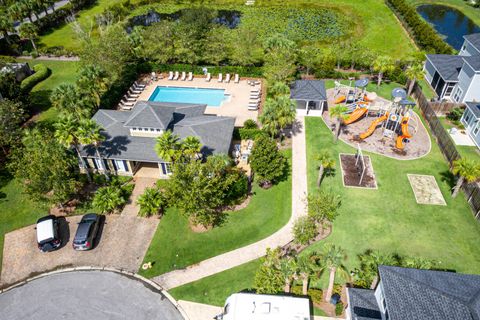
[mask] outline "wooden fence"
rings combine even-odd
[[[416,100],[419,107],[424,118],[427,122],[439,146],[442,153],[448,162],[451,169],[455,160],[460,159],[460,155],[456,148],[456,146],[452,139],[437,117],[437,113],[434,109],[434,105],[439,110],[446,110],[455,107],[449,105],[457,105],[459,104],[445,103],[448,106],[440,106],[441,102],[437,103],[433,103],[428,101],[419,86],[415,85],[413,90],[412,95]],[[474,183],[470,184],[464,184],[462,188],[475,217],[478,221],[480,218],[480,188],[478,183]],[[409,83],[407,83],[408,88]]]

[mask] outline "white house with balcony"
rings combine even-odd
[[[171,173],[171,164],[159,158],[154,149],[157,138],[167,131],[171,131],[181,139],[191,136],[197,137],[202,145],[201,153],[205,156],[212,154],[228,154],[233,133],[235,118],[210,115],[205,114],[206,105],[138,101],[131,111],[124,111],[100,109],[92,118],[102,129],[101,134],[106,138],[98,147],[101,158],[98,157],[93,146],[86,146],[82,148],[81,153],[87,166],[86,170],[97,171],[107,170],[113,174],[132,176],[143,167],[153,169],[157,178],[167,178]]]
[[[427,59],[424,68],[425,74],[425,78],[434,90],[440,100],[446,100],[459,103],[464,103],[469,101],[480,102],[480,33],[477,33],[464,36],[465,41],[458,55],[432,54],[427,54]]]

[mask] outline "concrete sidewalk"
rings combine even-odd
[[[158,180],[159,179],[153,178],[137,177],[133,180],[135,181],[135,186],[130,197],[128,202],[123,209],[121,215],[126,216],[131,216],[136,217],[138,214],[140,209],[136,202],[139,196],[143,194],[146,188],[153,187]]]
[[[299,217],[307,214],[307,209],[305,199],[307,195],[306,154],[306,147],[303,116],[297,116],[297,120],[294,126],[294,134],[292,140],[292,214],[288,223],[275,233],[268,237],[255,243],[246,246],[211,258],[194,265],[190,266],[185,269],[172,271],[156,277],[153,280],[167,290],[186,284],[235,267],[261,257],[264,255],[267,248],[274,248],[278,246],[283,246],[293,240],[292,229],[295,220]]]

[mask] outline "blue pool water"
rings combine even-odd
[[[219,107],[226,98],[224,89],[189,88],[187,87],[169,87],[157,86],[157,87],[152,94],[149,99],[149,101],[162,102],[184,103],[205,104],[212,107]]]

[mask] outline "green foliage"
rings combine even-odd
[[[335,314],[336,316],[340,316],[343,312],[344,306],[343,302],[339,301],[335,306]]]
[[[290,89],[288,85],[286,83],[282,82],[275,82],[267,89],[269,89],[268,92],[272,97],[275,97],[283,95],[290,95]]]
[[[288,164],[286,159],[278,150],[275,140],[261,135],[255,140],[250,157],[250,164],[253,171],[260,186],[268,187],[268,186],[284,177]]]
[[[264,41],[265,56],[264,59],[264,76],[269,83],[284,82],[291,80],[296,68],[295,64],[297,57],[297,47],[296,43],[285,36],[281,34],[275,34]]]
[[[38,64],[34,66],[33,67],[33,71],[34,69],[35,73],[26,78],[21,82],[20,86],[21,90],[25,93],[27,93],[31,91],[35,85],[49,77],[51,74],[51,70],[44,65],[42,64]]]
[[[277,135],[279,131],[285,128],[293,123],[295,119],[296,113],[295,109],[296,105],[294,101],[290,99],[289,95],[281,95],[273,98],[268,98],[264,106],[262,114],[259,116],[259,120],[262,124],[265,131],[269,133],[273,137]]]
[[[168,162],[174,163],[178,161],[188,161],[197,157],[201,149],[201,145],[199,139],[196,137],[191,136],[187,137],[182,141],[180,139],[177,135],[173,134],[172,131],[168,130],[157,138],[155,148],[155,150],[159,157],[165,161]]]
[[[306,245],[310,243],[314,239],[318,233],[316,222],[312,218],[308,216],[303,216],[298,218],[295,222],[293,227],[294,243],[302,245]]]
[[[127,203],[128,197],[125,197],[124,190],[113,185],[111,186],[107,186],[99,188],[95,193],[92,204],[96,208],[103,214],[108,213],[117,213],[120,208]]]
[[[309,288],[307,292],[308,297],[309,297],[314,304],[319,304],[322,302],[323,298],[323,292],[321,289],[313,288]],[[295,295],[302,296],[302,286],[295,285],[297,286],[293,286],[291,292]]]
[[[8,148],[15,145],[19,142],[21,136],[22,130],[20,126],[24,122],[25,118],[25,114],[22,103],[13,101],[6,99],[2,99],[0,102],[0,148],[3,149],[4,154]]]
[[[16,101],[25,101],[26,95],[23,95],[20,88],[20,84],[16,81],[16,77],[14,72],[0,72],[0,93],[2,97],[8,99]]]
[[[146,188],[143,194],[138,197],[137,203],[140,207],[139,216],[149,216],[157,214],[162,211],[162,212],[167,204],[167,200],[165,196],[162,192],[158,187],[154,187],[150,188]]]
[[[188,64],[181,64],[177,63],[173,64],[162,64],[148,61],[141,64],[140,67],[140,71],[145,72],[155,71],[158,72],[168,72],[174,70],[189,72],[191,71],[196,75],[203,75],[203,66],[199,66]],[[249,66],[234,65],[228,66],[215,66],[207,65],[208,72],[214,75],[219,74],[217,73],[228,74],[226,73],[234,74],[236,73],[243,77],[254,77],[258,78],[263,77],[263,67]],[[263,48],[262,53],[263,55]]]
[[[308,215],[312,218],[318,223],[322,223],[328,221],[333,222],[338,215],[338,210],[341,204],[340,196],[329,192],[322,191],[318,193],[309,194],[307,198],[308,204]]]
[[[61,204],[68,200],[75,192],[78,186],[75,180],[74,170],[76,169],[77,163],[74,156],[60,144],[55,139],[51,133],[45,130],[38,129],[26,130],[23,142],[23,148],[18,148],[14,150],[10,164],[16,178],[22,181],[26,193],[30,195],[32,199],[55,204]]]
[[[464,178],[466,182],[470,183],[475,181],[479,179],[480,177],[480,164],[475,161],[470,160],[466,158],[462,158],[453,162],[453,167],[452,172],[457,175]]]
[[[250,129],[243,127],[245,128],[239,128],[238,130],[239,134],[239,138],[243,140],[251,139],[254,140],[258,138],[260,136],[268,136],[267,132],[263,130],[256,128]]]
[[[386,2],[394,12],[408,27],[407,29],[410,33],[419,47],[428,52],[433,52],[439,54],[452,54],[453,50],[449,45],[444,42],[436,32],[428,23],[424,21],[416,11],[414,6],[410,5],[406,0],[386,0]]]
[[[464,111],[461,108],[457,107],[455,108],[454,108],[448,113],[446,117],[450,120],[453,121],[459,121],[462,116]]]
[[[244,122],[243,127],[243,128],[248,129],[258,129],[258,126],[256,122],[252,119],[248,119]]]
[[[254,284],[257,294],[273,294],[282,292],[284,281],[279,265],[280,265],[281,255],[279,248],[273,249],[267,248],[266,255],[262,260],[262,264],[255,274]]]

